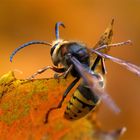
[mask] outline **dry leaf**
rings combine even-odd
[[[0,93],[1,97],[0,104],[0,140],[117,140],[124,130],[125,129],[120,129],[109,133],[101,131],[99,127],[95,117],[96,113],[92,114],[92,113],[87,117],[80,119],[76,121],[69,121],[64,119],[63,116],[64,110],[67,102],[70,97],[68,97],[64,104],[62,108],[54,111],[50,114],[48,123],[44,124],[45,115],[49,108],[53,106],[57,106],[68,84],[73,80],[70,76],[66,79],[46,79],[22,80],[16,79],[13,72],[11,71],[4,75],[0,79]]]

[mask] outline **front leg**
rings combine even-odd
[[[59,68],[52,66],[47,66],[45,67],[41,69],[40,69],[28,78],[26,78],[30,80],[33,79],[38,75],[41,74],[47,70],[50,69],[54,71],[55,72],[60,73],[64,73],[66,71],[65,68]]]
[[[73,66],[74,65],[70,65],[70,66],[64,73],[60,74],[55,73],[54,76],[55,79],[63,78],[66,79],[70,71],[72,70]]]

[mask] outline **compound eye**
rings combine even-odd
[[[55,48],[56,47],[52,47],[50,51],[51,57],[53,53],[53,52]]]
[[[56,47],[59,43],[55,44],[51,49],[50,51],[51,57]]]

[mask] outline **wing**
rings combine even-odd
[[[112,61],[121,65],[127,69],[128,70],[132,72],[138,76],[140,77],[140,67],[133,64],[129,62],[115,57],[102,53],[97,51],[93,49],[89,50],[93,53],[97,54],[97,55],[106,59],[110,59]]]
[[[112,19],[111,23],[109,25],[101,36],[99,40],[93,48],[96,49],[100,48],[101,46],[110,44],[112,40],[113,33],[113,29],[114,19]],[[102,59],[99,59],[100,57],[93,54],[93,55],[90,56],[90,67],[94,67],[92,66],[95,65],[96,60],[99,60],[97,65],[96,66],[96,71],[98,72],[105,73],[103,72],[102,71],[102,63],[100,63],[104,61],[103,57],[102,60],[103,61],[99,61]],[[99,50],[104,53],[108,53],[108,52],[110,49],[110,47],[105,47]]]
[[[112,40],[113,32],[114,19],[112,19],[111,23],[109,25],[101,36],[99,40],[94,47],[94,49],[95,49],[101,46],[110,44]],[[106,49],[102,50],[102,52],[107,53],[109,50],[109,48],[104,48]]]
[[[91,70],[84,67],[75,57],[71,56],[70,55],[70,59],[71,61],[75,67],[77,71],[81,76],[86,84],[88,85],[92,92],[92,93],[96,93],[97,96],[102,99],[103,103],[104,101],[107,106],[108,104],[108,107],[112,109],[115,113],[119,113],[120,111],[120,110],[114,102],[109,95],[104,89],[100,87],[99,82],[99,81],[92,73],[91,75]]]

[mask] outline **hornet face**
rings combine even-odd
[[[60,50],[61,50],[62,44],[66,43],[64,42],[67,42],[60,39],[57,40],[52,43],[52,47],[50,51],[50,56],[51,54],[52,61],[55,66],[59,66],[57,65],[61,62],[61,58],[62,58]]]

